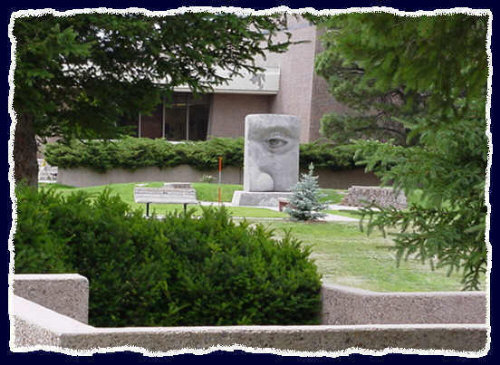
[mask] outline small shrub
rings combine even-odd
[[[213,176],[209,175],[203,175],[201,179],[200,178],[200,182],[205,183],[213,183],[215,179],[214,178]]]
[[[225,209],[204,208],[202,217],[194,220],[188,210],[188,215],[172,213],[163,220],[144,218],[140,211],[133,211],[117,197],[105,192],[94,198],[86,194],[58,195],[49,190],[34,191],[24,187],[18,190],[19,219],[14,241],[16,253],[15,269],[17,273],[77,272],[87,277],[90,283],[90,323],[95,326],[154,326],[264,324],[317,324],[320,305],[320,277],[314,264],[309,258],[309,251],[287,233],[281,240],[273,240],[273,233],[260,225],[250,227],[248,223],[234,224]]]
[[[295,186],[292,190],[293,191],[293,195],[290,200],[289,206],[285,207],[285,212],[290,215],[294,219],[304,221],[315,220],[326,215],[320,211],[327,209],[329,203],[321,200],[327,195],[321,193],[317,180],[318,176],[313,176],[314,166],[311,162],[309,168],[309,172],[306,174],[302,174],[300,181]]]

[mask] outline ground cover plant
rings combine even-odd
[[[16,273],[48,273],[77,272],[89,278],[90,289],[89,318],[93,326],[164,326],[187,325],[286,324],[318,324],[320,278],[315,265],[309,258],[310,251],[297,240],[286,234],[277,239],[272,239],[272,232],[257,224],[251,226],[246,222],[233,223],[225,209],[204,208],[201,217],[193,219],[190,212],[170,214],[164,219],[145,219],[141,211],[133,210],[117,196],[104,192],[92,199],[82,191],[63,196],[50,189],[35,190],[18,186],[18,214],[17,229],[14,240]]]

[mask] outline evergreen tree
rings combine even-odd
[[[314,165],[311,163],[309,167],[309,171],[307,174],[303,173],[300,180],[292,190],[293,194],[292,198],[290,199],[289,206],[285,208],[285,212],[291,216],[294,219],[302,221],[316,220],[325,216],[326,214],[320,212],[328,208],[328,204],[320,200],[326,196],[326,195],[320,192],[319,186],[317,181],[318,177],[313,175],[314,169]]]
[[[398,189],[403,189],[407,195],[422,192],[419,204],[410,205],[407,210],[383,209],[375,214],[373,209],[365,209],[369,231],[373,228],[395,227],[398,232],[394,236],[398,258],[418,257],[434,266],[445,267],[451,270],[463,270],[464,289],[477,289],[487,266],[487,252],[485,240],[485,222],[487,215],[485,200],[485,182],[488,154],[485,113],[486,108],[488,68],[487,41],[488,15],[455,14],[435,16],[406,17],[382,13],[350,14],[324,19],[331,42],[325,51],[338,55],[344,66],[359,65],[363,69],[357,74],[354,90],[359,91],[359,86],[383,96],[400,89],[401,102],[396,105],[400,110],[397,120],[409,131],[408,137],[414,139],[412,146],[403,146],[387,141],[357,140],[358,153],[369,170],[375,171],[385,184],[392,184]],[[324,73],[332,72],[331,81],[336,79],[334,63],[330,69],[323,64]],[[378,105],[367,99],[366,109],[378,110]],[[324,57],[320,62],[328,62]]]
[[[324,50],[318,54],[315,60],[315,72],[326,80],[330,93],[336,100],[349,107],[347,112],[331,112],[323,115],[320,122],[322,135],[339,144],[349,143],[352,139],[369,138],[384,141],[392,140],[401,145],[405,146],[408,128],[399,120],[409,115],[416,116],[423,108],[423,102],[411,102],[417,100],[422,101],[426,96],[411,90],[407,90],[399,85],[391,88],[379,88],[373,80],[367,81],[365,74],[371,72],[366,67],[371,65],[350,57],[346,52],[346,48],[353,43],[346,44],[346,32],[342,19],[351,15],[332,18],[311,18],[325,31],[320,38]],[[352,35],[352,39],[356,37],[357,32]]]
[[[256,72],[262,69],[255,65],[255,56],[265,56],[265,51],[284,52],[290,42],[286,36],[277,42],[274,36],[286,26],[286,18],[279,14],[267,16],[241,16],[237,14],[219,13],[187,12],[172,16],[150,17],[139,14],[91,14],[27,16],[21,15],[12,18],[11,40],[15,49],[14,90],[14,108],[17,120],[14,142],[14,173],[16,181],[23,179],[30,185],[37,185],[36,137],[59,136],[67,138],[118,138],[123,130],[118,129],[120,120],[138,116],[139,112],[149,114],[164,96],[170,96],[176,86],[187,84],[194,93],[210,91],[212,86],[220,84],[244,71]],[[220,68],[230,72],[228,76],[221,76]]]

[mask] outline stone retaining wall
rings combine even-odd
[[[204,175],[211,175],[217,182],[218,176],[218,170],[201,171],[193,168],[187,165],[181,165],[174,167],[161,169],[156,167],[151,167],[141,168],[133,171],[119,168],[100,173],[90,169],[84,168],[65,169],[59,168],[57,182],[61,184],[78,187],[105,185],[117,183],[145,182],[152,181],[175,182],[199,182]],[[240,184],[243,182],[241,168],[227,167],[223,169],[222,179],[222,183],[227,184]]]
[[[122,169],[115,169],[102,173],[86,168],[62,169],[58,169],[57,182],[61,184],[78,187],[103,185],[115,183],[146,182],[151,181],[178,182],[198,182],[202,179],[203,175],[209,175],[214,177],[216,182],[218,178],[218,171],[215,170],[203,171],[198,170],[187,165],[181,165],[174,167],[161,169],[154,167],[141,168],[134,171]],[[324,188],[341,189],[346,189],[353,185],[377,185],[381,182],[373,173],[365,173],[363,169],[359,169],[336,171],[325,169],[318,169],[316,172],[319,177],[318,181],[320,186]],[[243,184],[243,176],[241,168],[231,167],[224,167],[222,174],[222,183],[227,184]]]
[[[340,351],[358,352],[362,349],[381,351],[388,349],[414,349],[452,351],[463,356],[465,350],[471,357],[487,353],[489,342],[489,327],[486,323],[485,293],[377,293],[336,286],[324,285],[322,290],[323,310],[323,325],[311,326],[221,326],[199,327],[149,327],[99,328],[90,326],[14,294],[11,316],[14,324],[14,338],[11,343],[15,350],[20,347],[39,346],[50,349],[83,350],[88,354],[95,353],[98,348],[132,347],[133,351],[161,352],[169,354],[191,352],[185,349],[194,349],[209,352],[220,348],[231,349],[276,349],[302,353],[323,355],[328,354],[334,355]],[[44,288],[43,278],[51,275],[40,275],[40,280],[30,280],[35,292],[42,292],[35,287],[38,282]],[[14,285],[20,288],[16,274]],[[62,296],[54,296],[52,305]],[[462,311],[471,311],[470,315]],[[75,282],[82,279],[75,277]]]
[[[382,207],[389,207],[391,206],[398,209],[405,209],[407,206],[406,195],[401,190],[396,196],[394,189],[390,187],[366,186],[350,186],[341,203],[342,205],[353,206],[359,206],[359,207],[368,205],[373,202]]]

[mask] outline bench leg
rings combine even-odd
[[[187,203],[182,204],[184,205],[184,215],[186,215],[187,207]]]
[[[146,217],[149,217],[149,204],[151,203],[146,203]]]

